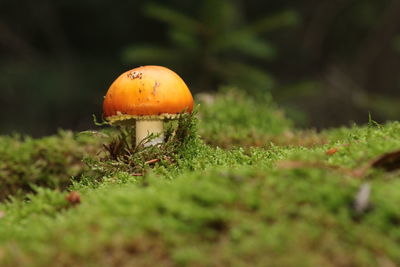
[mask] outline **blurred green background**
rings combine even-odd
[[[194,94],[218,92],[222,88],[232,87],[245,92],[259,101],[271,97],[298,126],[322,128],[346,124],[352,121],[362,123],[368,120],[368,112],[375,121],[395,120],[400,117],[400,7],[399,0],[282,0],[278,1],[244,0],[206,0],[202,1],[176,0],[153,1],[69,0],[0,0],[0,134],[19,132],[37,136],[55,133],[59,127],[82,131],[93,127],[92,114],[101,115],[102,99],[111,83],[120,73],[140,65],[156,64],[171,68],[183,77]]]

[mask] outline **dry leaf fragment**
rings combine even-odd
[[[338,153],[338,148],[334,147],[332,148],[327,150],[326,153],[328,155],[332,155],[336,153],[337,151]]]
[[[70,204],[75,205],[79,204],[81,201],[81,199],[79,193],[75,191],[71,191],[66,197],[66,199]]]
[[[370,166],[373,168],[377,168],[382,169],[386,171],[393,171],[399,169],[400,169],[400,150],[399,150],[391,152],[387,153],[386,153],[378,157],[371,162]]]

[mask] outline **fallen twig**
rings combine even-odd
[[[149,160],[144,163],[146,164],[152,164],[157,162],[161,160],[157,158],[155,159]]]

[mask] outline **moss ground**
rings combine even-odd
[[[104,135],[116,136],[111,131],[90,135],[63,132],[56,136],[35,140],[16,136],[0,138],[0,191],[3,201],[0,205],[0,266],[83,266],[395,266],[400,264],[400,192],[400,174],[397,170],[398,156],[392,155],[377,167],[376,160],[386,153],[400,148],[400,123],[396,122],[380,125],[373,124],[328,130],[321,133],[293,130],[288,122],[275,107],[258,104],[252,100],[236,101],[235,107],[221,112],[221,107],[235,97],[219,95],[215,101],[200,108],[199,132],[205,142],[193,135],[178,146],[169,147],[158,154],[153,151],[143,152],[139,156],[123,154],[118,160],[100,152],[102,144],[109,141]],[[246,113],[233,110],[252,106],[252,112],[263,114],[248,122]],[[81,202],[75,205],[66,199],[69,191],[77,191]],[[216,119],[207,126],[210,118]],[[264,122],[264,117],[268,117],[269,123]],[[218,129],[218,121],[224,126]],[[149,163],[150,158],[159,159]]]

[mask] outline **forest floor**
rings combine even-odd
[[[0,137],[0,266],[276,266],[396,266],[400,264],[400,123],[394,122],[380,125],[372,121],[367,125],[325,130],[321,132],[293,129],[289,120],[267,99],[262,104],[233,92],[213,97],[204,95],[197,118],[190,116],[174,125],[178,130],[162,148],[137,149],[129,145],[130,131],[121,132],[108,128],[94,132],[74,133],[62,130],[58,135],[36,139],[17,135]]]

